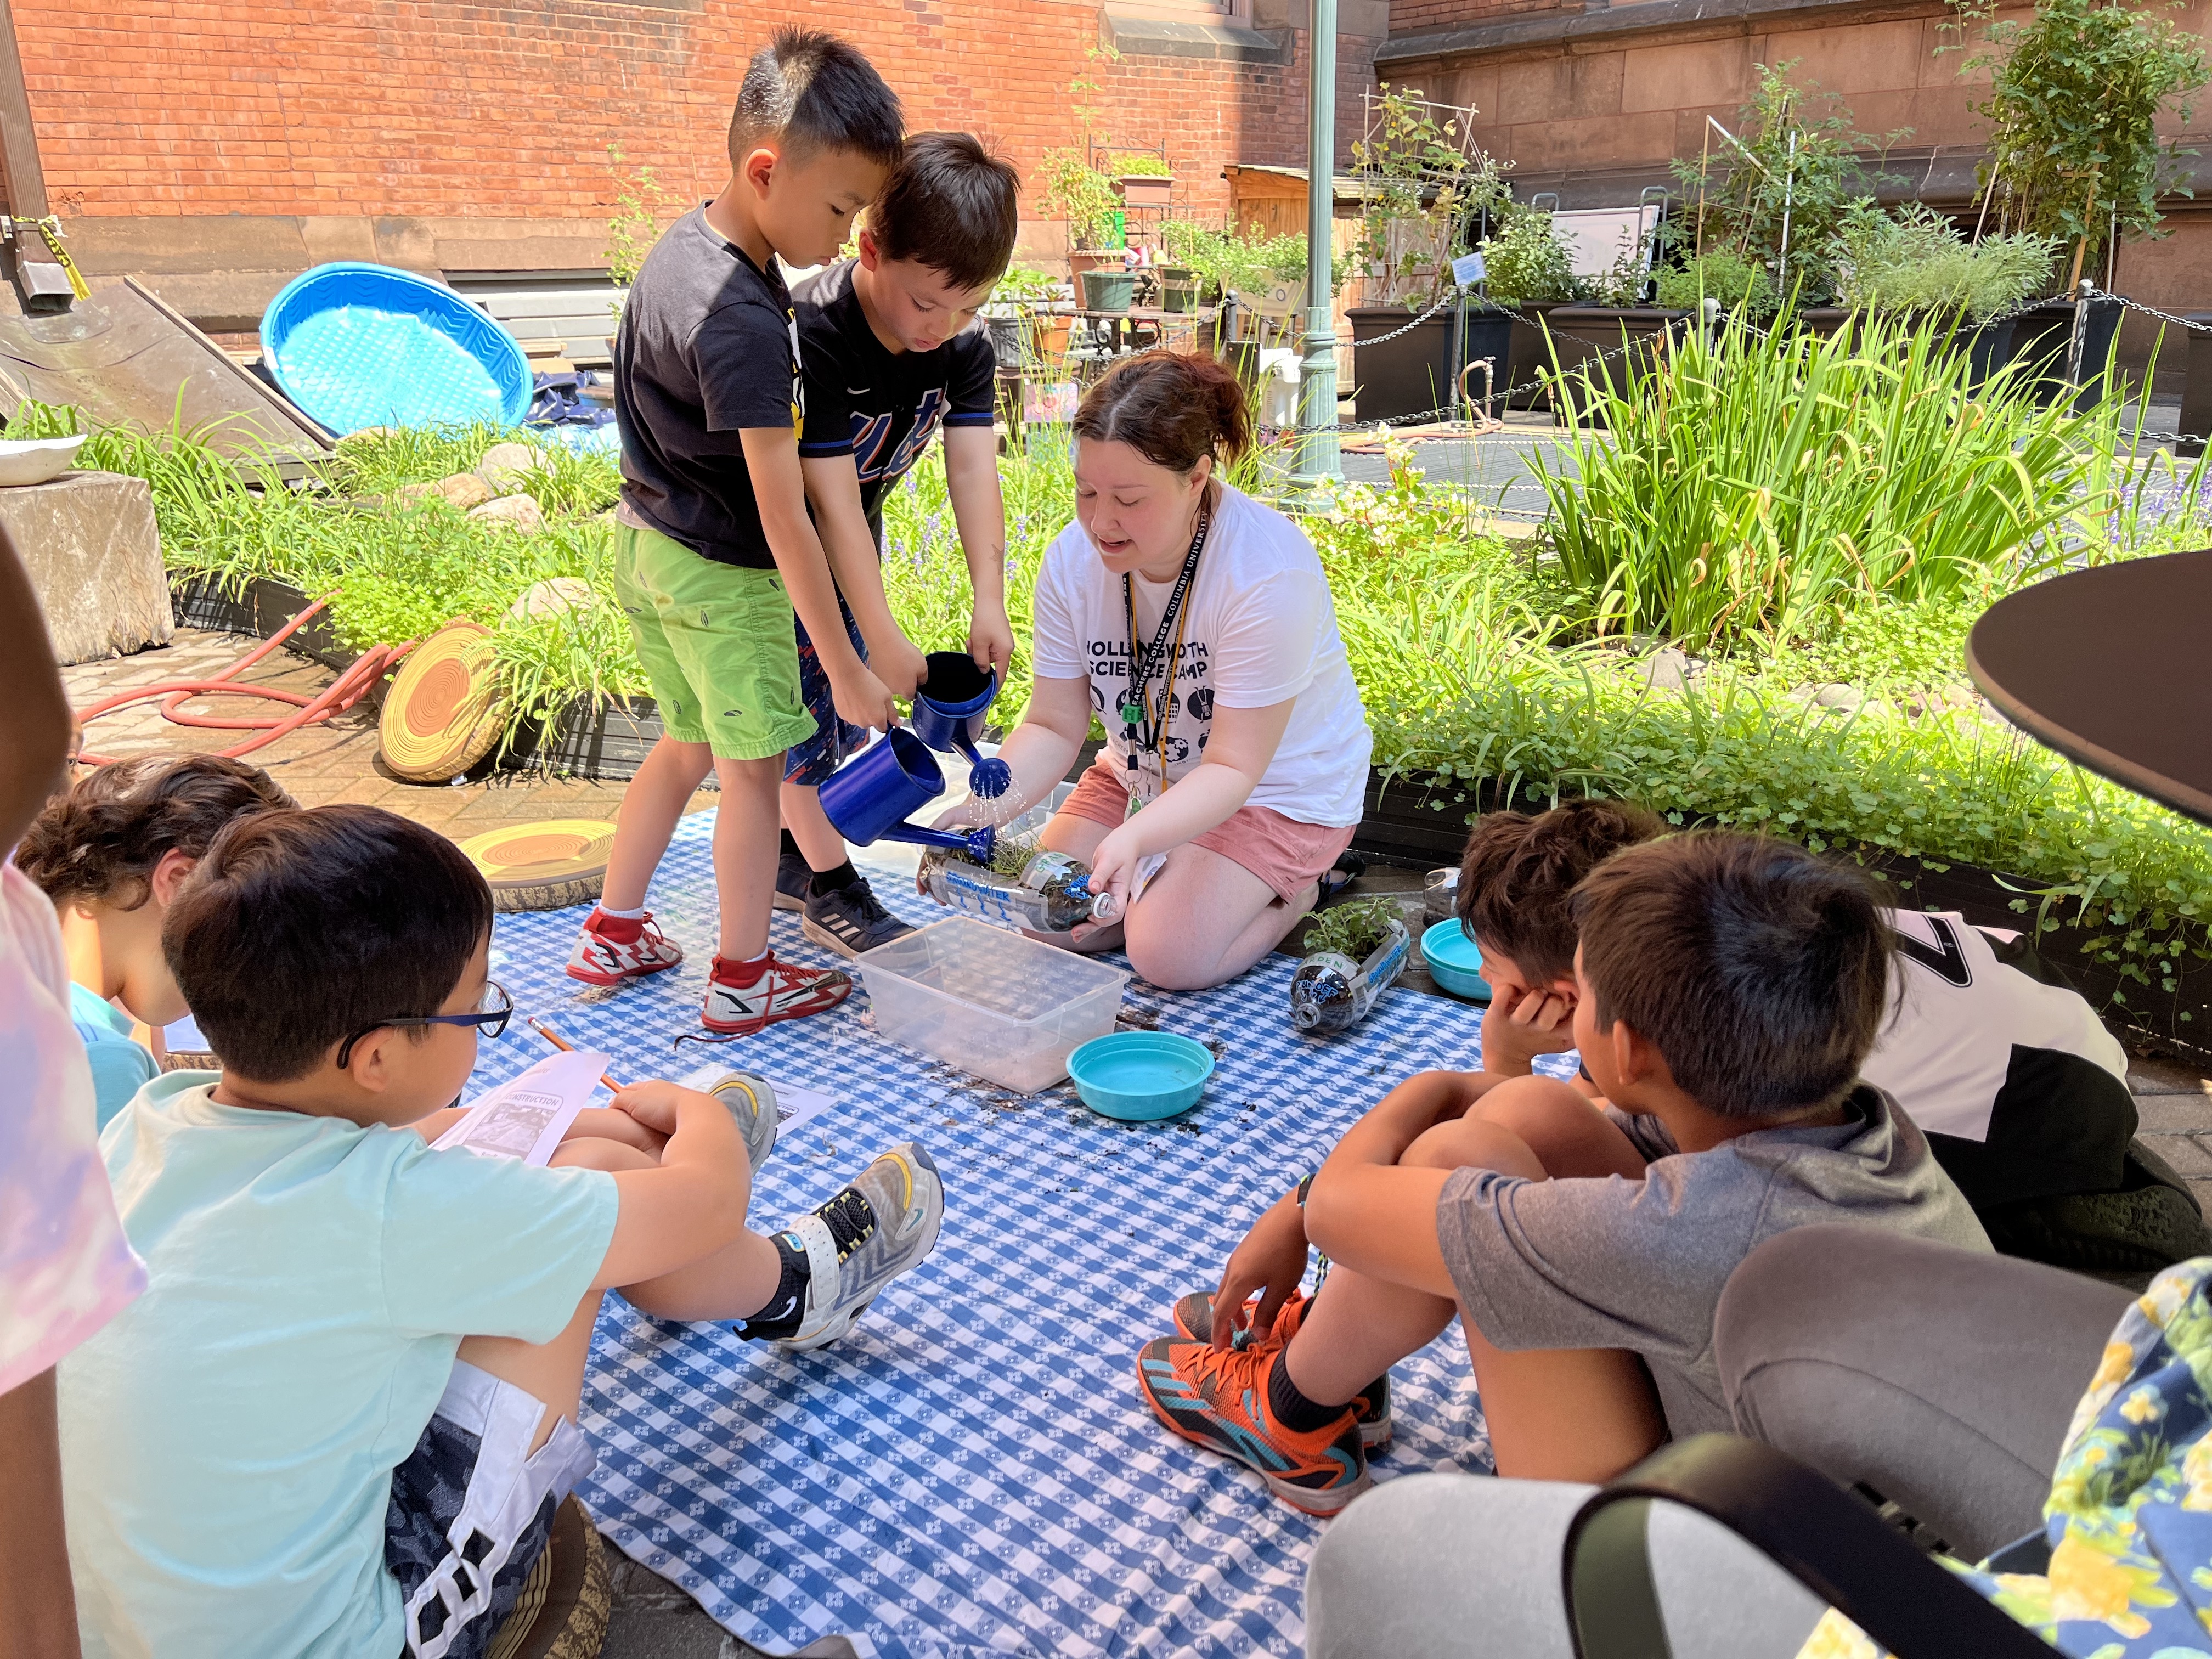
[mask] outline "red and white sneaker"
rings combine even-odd
[[[710,1030],[722,1035],[752,1035],[773,1024],[826,1012],[845,1001],[852,988],[850,978],[840,970],[815,969],[784,963],[770,953],[755,981],[746,985],[730,984],[722,977],[728,967],[718,956],[705,994],[701,1022]]]
[[[612,986],[678,966],[684,958],[681,947],[666,939],[653,923],[650,912],[640,919],[609,918],[595,908],[581,927],[565,970],[569,977],[596,986]]]

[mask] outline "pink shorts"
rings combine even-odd
[[[1218,826],[1194,838],[1192,843],[1224,856],[1256,876],[1287,904],[1332,868],[1354,836],[1354,827],[1331,828],[1298,822],[1271,809],[1247,805]],[[1121,774],[1103,751],[1084,773],[1059,811],[1103,824],[1118,826],[1126,820],[1128,793]]]

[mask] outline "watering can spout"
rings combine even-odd
[[[991,825],[965,831],[933,830],[900,823],[885,830],[879,838],[962,853],[978,865],[989,866],[995,850],[995,830]]]

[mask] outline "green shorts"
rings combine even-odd
[[[749,760],[772,757],[814,734],[817,722],[802,699],[792,607],[779,573],[711,562],[665,536],[618,521],[615,524],[615,586],[667,734],[681,743],[707,743],[716,757]]]

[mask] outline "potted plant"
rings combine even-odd
[[[1510,362],[1513,314],[1486,301],[1451,307],[1415,322],[1451,289],[1450,264],[1472,216],[1505,198],[1499,167],[1474,146],[1455,118],[1439,123],[1427,99],[1382,84],[1369,134],[1353,145],[1353,165],[1361,184],[1362,220],[1353,261],[1363,279],[1362,304],[1350,308],[1359,419],[1384,420],[1451,406],[1464,364],[1484,356],[1500,365]]]
[[[1491,234],[1480,249],[1486,262],[1485,291],[1492,302],[1515,313],[1504,384],[1511,392],[1510,407],[1541,408],[1549,406],[1540,374],[1551,367],[1551,348],[1541,321],[1549,310],[1583,298],[1583,288],[1573,268],[1572,253],[1549,212],[1507,199],[1492,210]]]
[[[1058,286],[1046,272],[1033,267],[1013,265],[1002,274],[983,310],[1000,368],[1018,369],[1035,349],[1034,309],[1054,297]]]
[[[1654,233],[1641,234],[1624,228],[1614,259],[1607,270],[1584,282],[1583,300],[1547,311],[1542,319],[1547,354],[1553,370],[1549,379],[1555,408],[1576,420],[1588,419],[1605,401],[1587,397],[1585,383],[1593,380],[1605,386],[1621,388],[1651,370],[1668,336],[1685,325],[1692,310],[1650,305]]]
[[[1669,283],[1662,305],[1711,295],[1735,308],[1723,289],[1755,301],[1739,267],[1703,267],[1701,261],[1724,255],[1764,270],[1773,305],[1766,313],[1822,335],[1844,325],[1847,313],[1838,306],[1833,237],[1848,207],[1887,175],[1869,171],[1859,157],[1869,149],[1882,152],[1909,133],[1902,129],[1879,139],[1857,131],[1849,107],[1811,82],[1796,82],[1795,60],[1762,67],[1753,98],[1740,108],[1734,133],[1709,124],[1698,161],[1678,160],[1672,166],[1689,210],[1686,226],[1672,233],[1687,266],[1708,276],[1702,287],[1680,280]]]
[[[1172,191],[1172,173],[1164,155],[1149,152],[1118,153],[1110,158],[1109,169],[1116,179],[1123,203],[1128,207],[1164,208],[1170,205]]]
[[[1834,253],[1844,300],[1854,309],[1929,315],[1953,328],[1952,346],[1969,352],[1972,380],[1978,383],[2011,356],[2014,323],[2008,313],[2047,283],[2059,246],[2056,240],[2023,233],[1999,234],[1971,244],[1951,223],[1919,202],[1908,204],[1893,217],[1869,200],[1847,208],[1834,239]]]
[[[2206,58],[2198,42],[2171,21],[2130,8],[2085,0],[2040,0],[2030,16],[1994,21],[1994,0],[1954,0],[1959,28],[1979,27],[1981,48],[1965,68],[1991,70],[1989,95],[1972,108],[1992,124],[1989,159],[1981,170],[1984,212],[1998,228],[2058,239],[2071,248],[2061,304],[2028,313],[2016,331],[2015,356],[2056,367],[2038,380],[2041,395],[2056,397],[2063,387],[2074,319],[2071,295],[2116,235],[2160,236],[2159,195],[2179,184],[2185,173],[2180,141],[2160,138],[2155,124],[2172,105],[2185,128],[2191,113],[2184,101],[2208,82]],[[2122,307],[2110,301],[2093,304],[2083,354],[2083,406],[2097,401]]]

